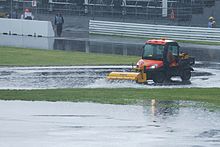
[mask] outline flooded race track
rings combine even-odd
[[[213,111],[206,103],[189,102],[183,101],[162,101],[150,100],[136,105],[118,105],[87,103],[57,102],[38,102],[16,101],[0,101],[0,133],[0,147],[67,147],[71,146],[82,147],[144,147],[148,146],[153,147],[216,147],[220,146],[220,109],[216,107]],[[220,87],[220,46],[180,44],[182,50],[196,57],[196,64],[192,76],[191,82],[183,83],[179,79],[174,77],[170,83],[160,85],[154,84],[151,80],[147,85],[137,84],[133,82],[126,81],[122,82],[110,82],[106,80],[106,75],[112,71],[129,71],[132,66],[59,66],[37,67],[0,67],[0,89],[46,89],[69,88],[154,88],[213,87]],[[0,35],[0,46],[7,46],[53,50],[73,51],[127,55],[135,55],[140,56],[142,51],[141,48],[143,44],[144,40],[139,40],[131,39],[127,40],[120,38],[96,36],[82,37],[81,35],[69,38],[38,38],[36,37]]]
[[[168,83],[159,85],[155,84],[151,81],[148,81],[148,85],[137,84],[137,83],[130,81],[117,81],[111,82],[106,80],[106,75],[112,71],[129,71],[131,68],[131,66],[68,66],[64,67],[58,66],[52,67],[0,67],[0,89],[44,89],[67,88],[128,88],[126,87],[135,88],[171,88],[194,87],[220,87],[220,64],[216,63],[200,63],[202,62],[196,64],[197,67],[193,69],[195,70],[192,74],[191,82],[186,83],[182,83],[180,79],[177,77],[172,78],[173,82]]]
[[[215,147],[220,146],[220,116],[219,109],[213,110],[209,110],[204,106],[207,104],[181,101],[158,101],[155,105],[151,105],[151,101],[147,101],[141,106],[128,106],[103,104],[85,103],[57,102],[38,102],[16,101],[0,101],[0,105],[1,109],[0,114],[0,123],[2,127],[0,127],[0,147],[7,147],[65,147],[69,146],[84,147],[120,147],[124,146],[129,147],[143,147],[147,146],[154,147],[166,146],[173,147]]]
[[[149,85],[140,85],[130,82],[122,82],[110,83],[106,81],[106,75],[112,71],[128,71],[132,66],[121,66],[115,67],[111,66],[107,67],[100,66],[94,67],[77,66],[61,67],[0,67],[0,89],[41,89],[64,88],[96,88],[103,87],[107,88],[118,87],[149,88],[162,87],[220,87],[220,80],[219,76],[220,72],[220,50],[219,46],[203,45],[197,45],[181,43],[180,42],[181,50],[188,53],[192,56],[194,56],[197,62],[195,70],[193,73],[191,83],[181,83],[179,79],[174,78],[174,82],[163,85],[156,85],[149,81]],[[0,35],[0,46],[11,46],[29,48],[34,48],[52,50],[75,51],[90,53],[102,53],[109,54],[132,55],[141,56],[144,39],[139,39],[118,37],[106,36],[89,35],[84,32],[83,35],[81,33],[68,37],[53,38],[35,37],[24,36],[4,35]]]

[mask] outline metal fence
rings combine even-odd
[[[160,25],[144,24],[130,23],[118,22],[102,21],[90,20],[89,25],[89,32],[92,34],[113,35],[119,36],[136,37],[157,38],[165,37],[166,38],[178,40],[187,40],[198,41],[219,42],[220,40],[220,28],[213,28],[193,27],[174,26],[166,25]]]
[[[9,0],[4,2],[4,3],[0,1],[0,6],[5,8],[3,10],[10,14],[15,11],[19,17],[23,12],[25,8],[30,8],[36,17],[40,14],[54,14],[61,11],[63,15],[71,15],[82,16],[86,15],[95,19],[101,17],[119,19],[126,22],[133,19],[141,21],[146,23],[163,24],[175,23],[175,25],[195,25],[191,23],[192,16],[198,14],[202,14],[205,8],[214,6],[216,0],[168,0],[167,12],[167,16],[163,16],[164,9],[161,5],[161,1],[155,0],[146,0],[146,2],[143,0],[123,0],[127,1],[126,5],[119,3],[120,0],[88,0],[87,4],[84,0],[63,0],[64,2],[60,2],[61,0],[37,0],[37,6],[32,6],[32,0]]]

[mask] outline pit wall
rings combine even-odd
[[[0,34],[13,35],[22,35],[26,36],[43,37],[54,37],[55,35],[52,24],[50,21],[46,21],[30,20],[18,19],[14,19],[0,18],[0,22],[1,26],[0,29]]]

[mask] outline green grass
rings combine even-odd
[[[193,88],[161,89],[142,89],[126,88],[114,89],[98,88],[96,89],[61,89],[39,90],[0,90],[0,99],[5,100],[18,100],[41,101],[62,101],[85,102],[95,102],[99,103],[122,104],[136,104],[141,103],[148,99],[165,100],[181,100],[198,101],[207,102],[217,105],[215,106],[220,106],[220,88],[206,88],[202,89],[198,88]]]
[[[118,64],[129,64],[136,63],[140,57],[134,56],[111,55],[103,54],[86,53],[80,52],[55,51],[48,50],[30,49],[17,48],[7,47],[0,47],[0,65],[3,66],[39,66],[60,65],[100,65],[113,64],[111,65]]]
[[[148,99],[171,100],[188,100],[208,102],[220,106],[220,88],[200,89],[196,88],[162,89],[136,89],[132,88],[128,89],[124,88],[118,89],[106,89],[100,88],[98,89],[66,89],[44,90],[0,90],[0,99],[5,100],[21,100],[44,101],[42,100],[51,101],[60,101],[89,102],[107,103],[118,104],[135,104],[143,101]],[[114,55],[98,54],[75,52],[53,51],[33,49],[14,48],[7,47],[0,47],[0,66],[39,66],[62,65],[96,65],[119,64],[129,64],[134,63],[140,58],[135,56],[126,56]]]

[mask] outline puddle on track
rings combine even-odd
[[[0,127],[0,147],[37,147],[41,146],[50,147],[60,147],[67,146],[88,147],[86,146],[95,147],[124,146],[129,147],[140,146],[149,146],[153,147],[166,146],[172,147],[181,146],[197,146],[201,147],[206,146],[220,146],[220,115],[219,110],[210,111],[204,106],[205,104],[191,102],[175,101],[161,101],[152,106],[150,101],[145,102],[144,106],[120,105],[101,104],[89,103],[55,102],[38,102],[16,101],[0,101],[0,105],[1,109],[0,114],[0,123],[2,127]]]
[[[165,84],[155,84],[151,81],[146,85],[140,84],[130,81],[116,81],[112,82],[106,80],[106,75],[112,71],[129,71],[129,66],[70,66],[58,67],[0,67],[0,89],[43,89],[66,88],[129,88],[162,88],[164,87],[169,88],[176,87],[174,88],[191,87],[220,87],[220,69],[196,68],[192,75],[191,82],[185,83],[181,82],[180,78],[172,78],[174,82],[170,82]]]

